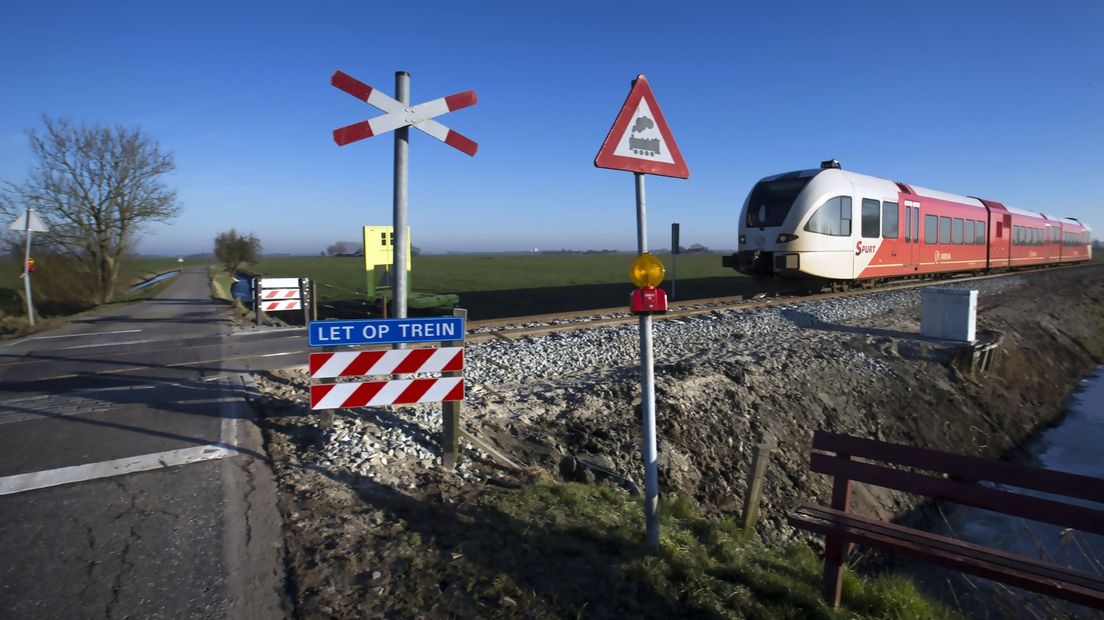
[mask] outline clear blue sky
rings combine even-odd
[[[380,136],[340,148],[331,141],[331,130],[379,113],[328,84],[337,68],[393,95],[395,70],[410,71],[414,103],[474,88],[480,103],[437,119],[480,143],[474,159],[416,131],[411,139],[410,218],[414,243],[428,251],[635,247],[633,174],[593,168],[593,160],[637,73],[646,74],[692,173],[689,180],[647,177],[650,245],[668,247],[670,222],[681,222],[683,243],[734,249],[739,207],[755,180],[772,173],[815,166],[824,158],[838,158],[846,169],[1084,220],[1104,238],[1104,35],[1104,3],[1096,0],[1037,2],[670,2],[339,2],[66,2],[7,0],[0,29],[0,179],[22,181],[30,162],[25,133],[47,116],[139,127],[175,155],[177,170],[167,181],[178,190],[185,211],[171,225],[151,227],[138,248],[145,253],[209,252],[215,234],[232,227],[259,235],[267,252],[317,253],[334,241],[359,239],[359,226],[391,222],[392,136]]]

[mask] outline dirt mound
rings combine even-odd
[[[766,441],[776,446],[766,478],[759,536],[777,543],[795,535],[785,522],[786,511],[801,501],[829,499],[828,481],[807,472],[812,431],[823,429],[985,457],[1006,457],[1032,433],[1057,421],[1063,401],[1080,377],[1104,360],[1104,265],[1072,271],[1018,276],[1023,284],[979,299],[978,330],[999,341],[995,366],[988,372],[967,372],[961,346],[919,337],[918,308],[850,324],[822,322],[794,307],[782,314],[800,328],[795,338],[760,340],[754,332],[656,367],[656,381],[661,493],[690,497],[708,514],[730,516],[739,512],[753,445]],[[520,483],[516,475],[497,467],[486,454],[472,449],[458,475],[436,468],[437,408],[426,407],[340,420],[340,428],[325,432],[316,428],[304,405],[307,378],[299,371],[259,378],[268,444],[281,486],[292,588],[304,614],[347,614],[347,601],[360,600],[363,615],[441,615],[436,607],[450,588],[460,587],[453,577],[442,577],[435,587],[390,577],[417,574],[421,565],[456,576],[448,566],[464,560],[445,551],[456,541],[435,541],[440,557],[427,559],[414,543],[437,535],[432,523],[473,517],[457,507],[470,506],[480,494]],[[465,403],[463,418],[467,430],[517,462],[550,475],[583,482],[607,479],[627,490],[642,487],[639,388],[635,368],[620,368],[598,375],[550,377],[522,385],[475,385]],[[915,507],[913,498],[859,488],[854,496],[867,512],[895,518]],[[463,536],[480,538],[479,528],[467,528]],[[451,614],[474,612],[458,604]]]

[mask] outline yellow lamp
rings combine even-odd
[[[634,259],[630,267],[629,275],[632,282],[637,288],[656,288],[662,281],[665,274],[665,269],[659,258],[652,254],[648,253],[643,253]]]

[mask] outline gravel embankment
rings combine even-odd
[[[1079,270],[1017,276],[968,284],[979,291],[978,331],[1000,337],[996,367],[989,373],[968,373],[961,364],[962,345],[919,337],[919,291],[881,293],[810,303],[781,302],[772,308],[719,310],[698,317],[655,322],[657,425],[661,493],[691,497],[708,514],[738,515],[753,447],[761,441],[775,445],[764,484],[760,537],[771,543],[793,537],[784,515],[799,502],[828,500],[829,480],[807,471],[812,432],[821,429],[993,458],[1008,456],[1033,433],[1057,419],[1064,399],[1082,375],[1104,362],[1104,265]],[[436,405],[355,411],[339,415],[334,429],[320,429],[307,403],[308,377],[301,369],[258,375],[258,407],[281,492],[292,592],[303,615],[329,615],[350,605],[379,612],[396,604],[408,611],[424,608],[416,597],[404,603],[399,590],[424,574],[423,563],[439,568],[464,560],[454,552],[425,551],[425,541],[442,535],[440,521],[465,512],[466,498],[488,492],[488,484],[515,485],[507,472],[469,444],[456,475],[438,467],[441,408]],[[463,426],[467,431],[524,466],[581,483],[610,478],[625,489],[642,486],[637,327],[620,326],[468,346]],[[886,518],[910,517],[918,499],[856,485],[855,509]],[[462,538],[478,537],[481,528],[464,525]]]

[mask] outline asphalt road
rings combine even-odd
[[[249,420],[249,382],[242,379],[242,372],[304,363],[307,353],[302,331],[233,335],[227,307],[211,302],[205,271],[189,270],[177,277],[158,299],[112,309],[27,338],[0,343],[0,590],[0,618],[142,617],[147,618],[231,617],[262,618],[286,616],[280,521],[275,505],[275,488],[257,429]]]

